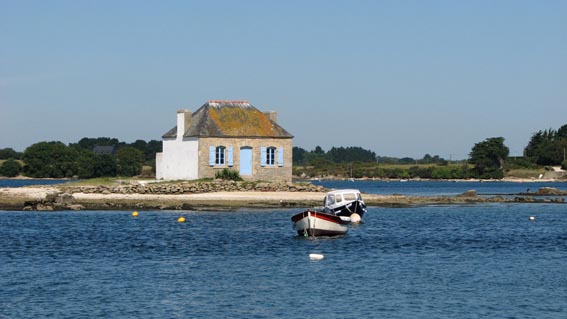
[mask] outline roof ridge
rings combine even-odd
[[[248,100],[209,100],[208,103],[211,104],[250,104]]]

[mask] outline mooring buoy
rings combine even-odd
[[[309,258],[312,260],[320,260],[324,259],[324,255],[322,254],[311,253],[310,255],[309,253]]]
[[[351,223],[355,223],[356,224],[361,222],[361,216],[359,214],[355,213],[354,213],[350,215]]]

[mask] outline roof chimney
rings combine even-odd
[[[264,112],[264,113],[272,122],[277,123],[277,112],[273,111],[268,111]]]
[[[190,110],[186,109],[182,109],[177,111],[177,139],[180,140],[182,139],[185,133],[189,128],[191,125],[192,113]]]

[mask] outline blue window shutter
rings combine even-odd
[[[233,166],[233,147],[229,147],[227,148],[228,150],[228,166]]]
[[[278,166],[282,167],[284,162],[283,151],[283,147],[279,147],[278,150]]]
[[[266,166],[266,160],[267,152],[266,147],[261,147],[260,157],[261,159],[261,166]]]
[[[210,166],[214,166],[215,162],[215,146],[210,146],[209,151],[209,156],[210,156],[209,160],[209,164]]]

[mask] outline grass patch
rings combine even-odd
[[[112,186],[120,184],[120,183],[116,178],[112,177],[103,177],[99,178],[87,179],[75,181],[71,181],[64,184],[62,185],[83,186]]]
[[[511,169],[506,171],[505,173],[505,177],[527,178],[538,178],[540,174],[544,174],[545,170],[543,168],[531,169],[524,168],[520,169]]]

